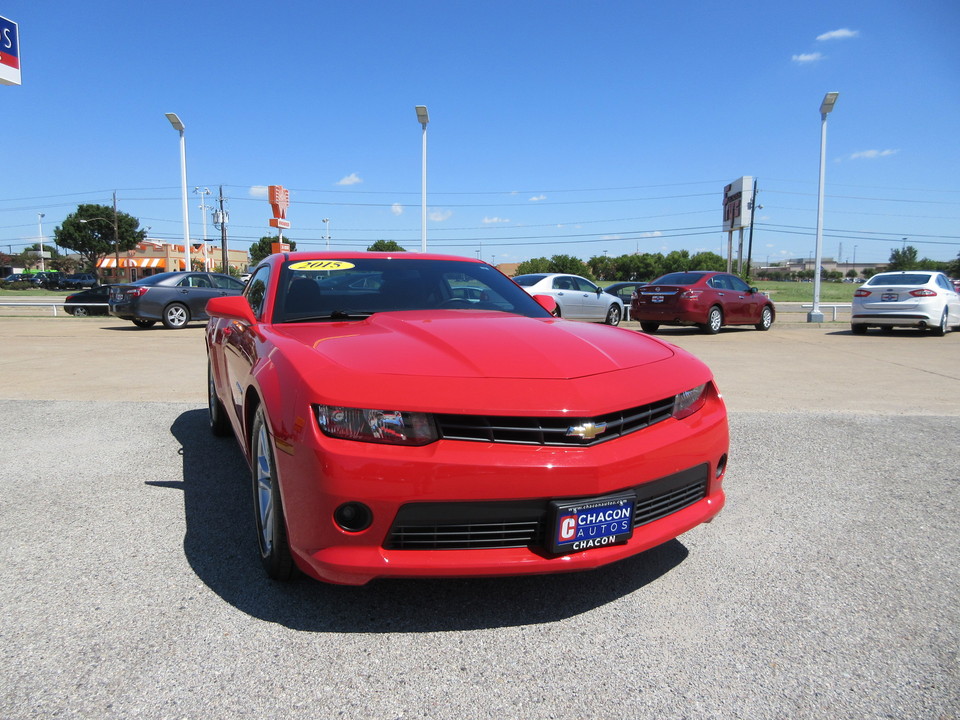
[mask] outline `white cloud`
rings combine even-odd
[[[819,61],[823,58],[822,54],[818,52],[813,53],[796,54],[792,56],[792,61],[801,64],[806,64]]]
[[[395,216],[399,216],[403,214],[404,210],[403,206],[399,203],[394,203],[391,207],[391,211]]]
[[[874,159],[884,157],[888,157],[897,154],[900,150],[889,149],[881,150],[871,149],[871,150],[856,152],[850,155],[850,160],[865,159]]]
[[[532,202],[537,202],[542,201],[547,199],[545,195],[541,194],[541,195],[528,198]]]
[[[847,39],[856,37],[859,35],[859,31],[851,30],[844,28],[823,33],[816,38],[820,42],[841,39]]]
[[[605,235],[600,238],[602,240],[618,240],[622,239],[622,235]]]
[[[351,174],[343,178],[336,183],[338,185],[346,186],[358,184],[364,181],[359,177],[357,173],[351,173]]]
[[[654,231],[650,232],[646,232],[641,234],[641,237],[658,237],[662,236],[662,232],[660,231]]]
[[[442,222],[448,219],[452,216],[453,212],[449,210],[434,210],[429,213],[429,219],[434,222]]]
[[[250,197],[265,199],[268,195],[268,190],[267,186],[252,186],[249,190]]]
[[[501,223],[508,223],[511,221],[508,219],[496,217],[484,217],[482,221],[484,224]]]

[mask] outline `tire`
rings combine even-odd
[[[163,324],[169,329],[181,329],[185,327],[190,319],[190,314],[188,308],[184,305],[180,303],[172,303],[164,309],[163,318]]]
[[[643,332],[649,334],[654,334],[658,331],[659,327],[659,323],[651,322],[641,322],[640,326]]]
[[[294,573],[294,566],[288,543],[282,502],[278,483],[273,449],[262,405],[256,411],[252,429],[252,487],[257,541],[264,570],[270,578],[279,581],[290,580]]]
[[[134,325],[142,329],[146,329],[151,327],[156,324],[156,320],[135,319],[137,320],[133,320]]]
[[[212,366],[208,360],[208,412],[209,426],[212,434],[219,437],[224,437],[231,434],[231,426],[224,407],[217,395],[213,378]]]
[[[773,323],[773,310],[768,306],[764,306],[761,312],[761,317],[760,322],[755,325],[755,328],[759,331],[765,331],[769,330]]]
[[[712,306],[708,312],[707,321],[705,324],[700,325],[700,329],[707,334],[717,334],[720,330],[723,324],[723,316],[722,309],[718,306]]]
[[[949,332],[948,317],[948,309],[945,307],[938,326],[931,328],[931,332],[938,337],[943,337]]]
[[[87,308],[83,306],[78,306],[73,309],[73,315],[77,317],[86,317],[90,315],[90,314]]]
[[[609,309],[604,323],[613,326],[618,326],[622,318],[622,312],[618,304],[612,304]]]
[[[867,325],[857,323],[859,324],[851,324],[851,333],[855,335],[862,335],[866,334],[867,330]]]

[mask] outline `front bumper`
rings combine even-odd
[[[444,440],[419,448],[388,446],[332,439],[322,435],[311,418],[303,427],[303,443],[277,442],[277,466],[291,547],[298,567],[310,576],[329,582],[358,585],[379,577],[453,577],[555,573],[596,568],[653,548],[714,517],[726,502],[722,486],[729,441],[724,405],[711,387],[711,396],[703,409],[683,420],[669,419],[616,440],[591,447],[550,447]],[[552,529],[542,513],[551,500],[589,498],[636,488],[642,498],[645,488],[665,483],[670,493],[701,478],[703,490],[678,502],[676,511],[650,515],[624,544],[593,548],[572,554],[551,556],[543,535]],[[471,525],[479,518],[495,523],[500,508],[519,506],[540,519],[540,529],[520,547],[487,547],[465,545],[444,549],[442,543],[421,549],[396,541],[399,525],[420,531],[428,524]],[[347,532],[336,525],[332,512],[345,502],[360,502],[371,509],[373,522],[361,532]],[[447,529],[438,526],[436,535],[444,538]]]

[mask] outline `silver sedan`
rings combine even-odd
[[[911,327],[923,330],[928,329],[941,337],[952,329],[960,329],[960,297],[949,279],[943,272],[915,270],[880,273],[873,276],[855,292],[852,305],[851,330],[854,334],[864,334],[869,327],[878,327],[889,331],[895,327]]]
[[[531,295],[547,295],[553,297],[557,304],[557,315],[567,319],[601,322],[615,326],[621,322],[624,312],[624,303],[619,297],[606,293],[599,287],[585,278],[576,275],[556,273],[537,273],[516,276],[512,279]]]

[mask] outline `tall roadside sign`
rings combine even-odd
[[[0,84],[11,85],[21,85],[20,57],[18,24],[4,17],[0,17]]]
[[[723,200],[723,230],[728,233],[727,254],[727,272],[733,272],[733,234],[735,230],[739,231],[738,258],[738,273],[742,273],[743,255],[743,234],[744,228],[752,226],[754,184],[752,176],[744,176],[724,187]]]
[[[283,242],[282,230],[291,228],[290,222],[286,218],[286,212],[289,206],[289,192],[286,188],[276,185],[272,185],[268,187],[268,198],[273,212],[273,216],[269,222],[270,227],[278,228],[278,242],[272,244],[272,253],[284,252],[289,251],[289,245]]]

